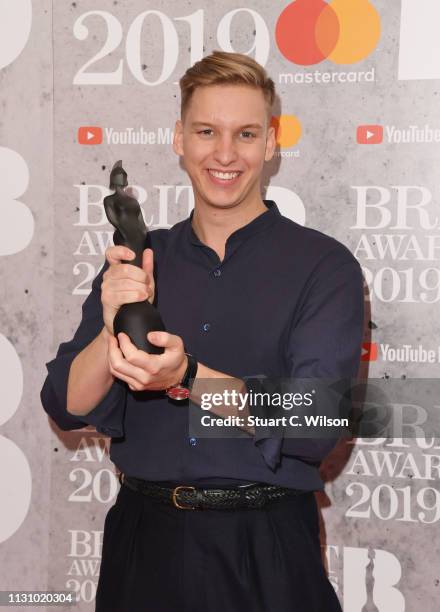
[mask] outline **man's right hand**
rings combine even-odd
[[[105,255],[110,267],[104,272],[101,287],[101,299],[103,307],[103,318],[106,329],[110,334],[114,336],[113,322],[115,316],[121,305],[146,300],[153,303],[155,288],[154,284],[153,271],[154,266],[152,249],[148,248],[143,251],[142,269],[129,263],[120,263],[124,260],[134,259],[136,253],[121,245],[115,245],[106,249]]]

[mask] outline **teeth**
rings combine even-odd
[[[230,180],[236,177],[241,173],[237,172],[231,172],[227,173],[219,172],[209,169],[209,173],[218,178],[223,179]]]

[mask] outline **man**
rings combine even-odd
[[[43,406],[63,430],[92,425],[112,438],[110,458],[123,474],[119,496],[105,519],[102,560],[96,602],[98,612],[219,612],[322,612],[342,610],[321,561],[318,515],[313,491],[324,488],[317,468],[336,440],[273,438],[258,428],[243,439],[207,439],[188,436],[188,403],[168,399],[176,385],[190,386],[189,379],[240,381],[255,376],[305,378],[349,378],[357,375],[363,328],[363,282],[359,264],[345,246],[321,232],[303,227],[280,215],[275,202],[261,199],[260,184],[263,165],[272,158],[276,145],[274,129],[270,123],[275,84],[255,60],[240,54],[215,52],[190,68],[181,79],[181,119],[176,122],[173,147],[184,163],[194,189],[195,207],[189,218],[166,230],[150,231],[142,269],[120,261],[130,259],[126,247],[114,246],[106,250],[106,261],[84,303],[81,323],[72,340],[61,344],[55,359],[46,364],[49,372],[41,394]],[[157,305],[168,331],[149,333],[149,341],[165,350],[160,356],[137,350],[126,335],[113,336],[113,318],[121,304],[148,299]]]

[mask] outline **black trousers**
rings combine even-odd
[[[277,502],[261,510],[207,511],[181,510],[151,501],[145,496],[122,485],[115,504],[110,509],[105,519],[101,567],[96,598],[96,612],[342,612],[337,596],[327,577],[321,559],[318,515],[314,493],[306,493],[290,500]]]

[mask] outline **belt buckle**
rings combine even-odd
[[[177,497],[181,490],[194,491],[195,491],[195,487],[191,486],[179,485],[173,489],[172,496],[172,501],[175,507],[179,509],[191,510],[195,510],[195,506],[186,506],[182,505],[177,501]]]

